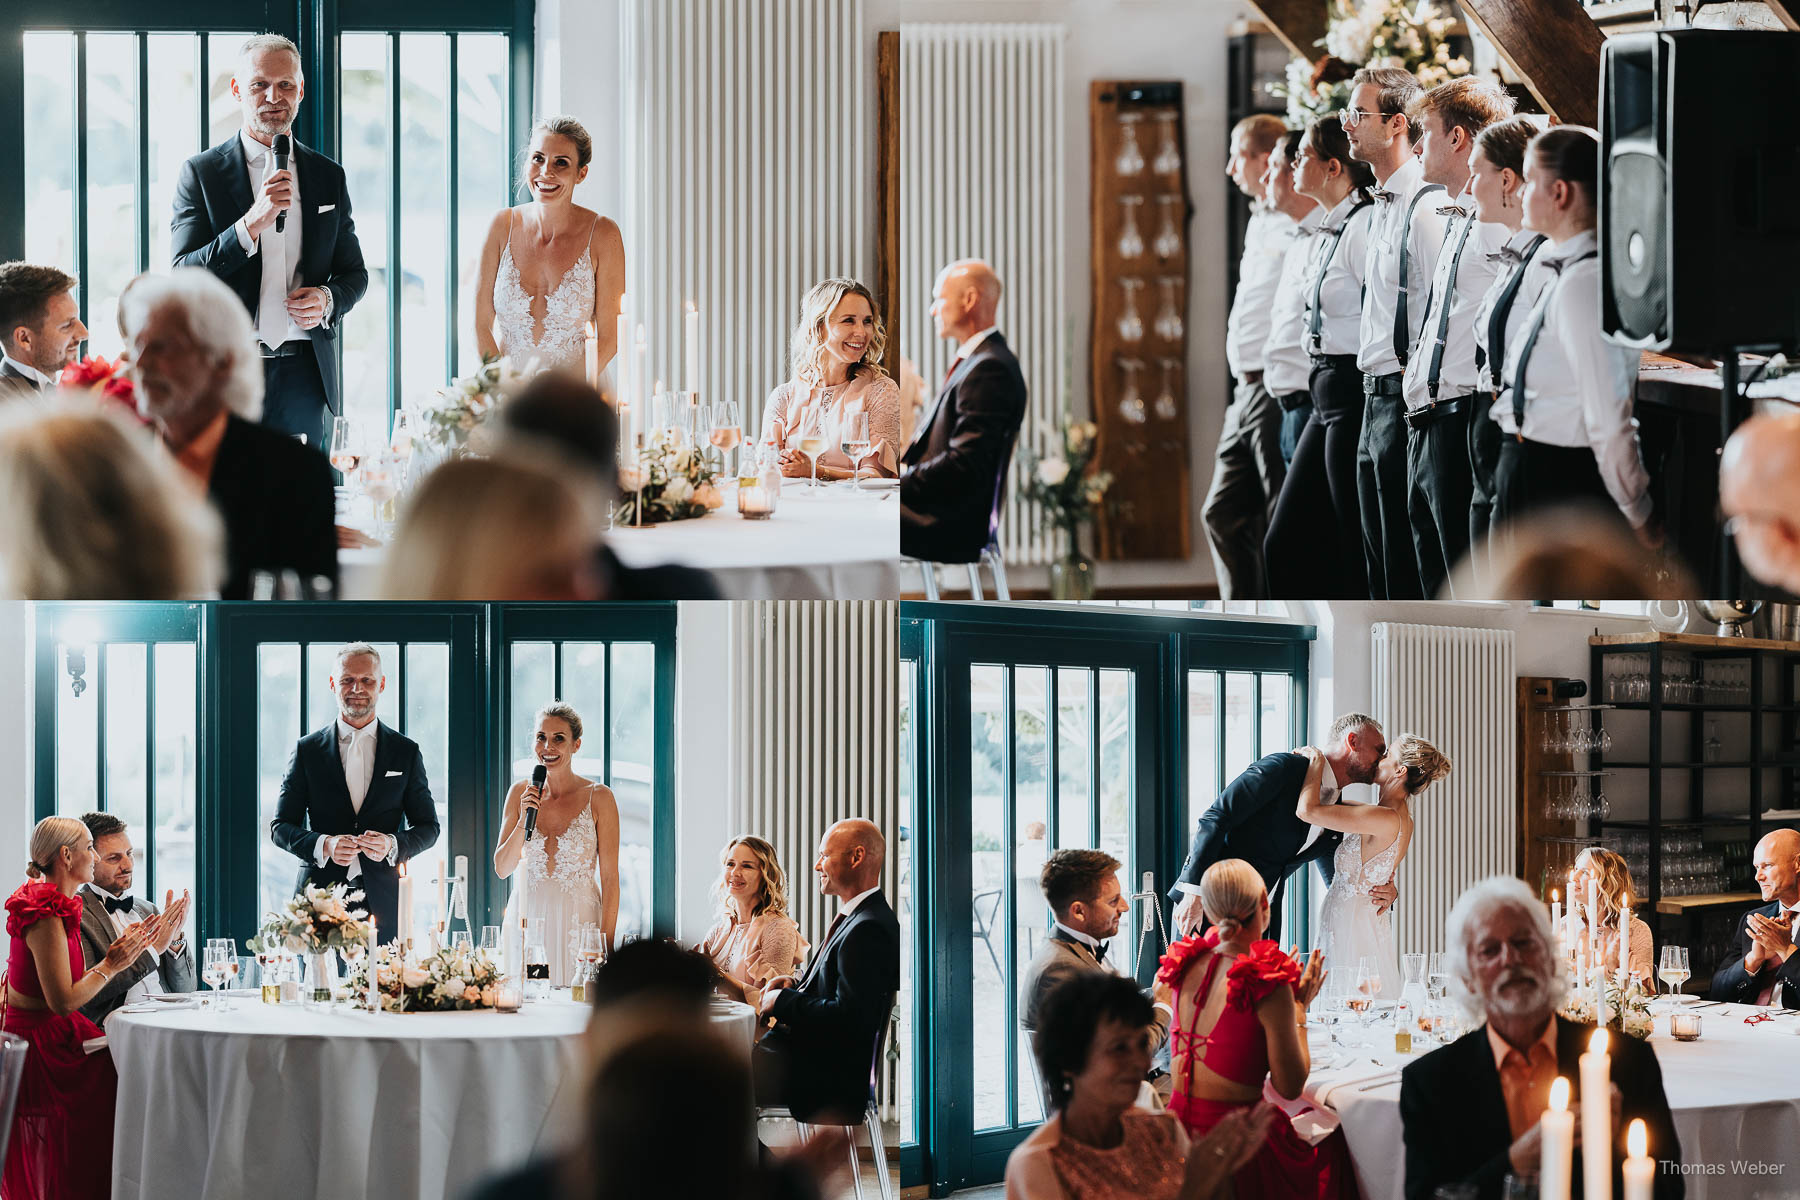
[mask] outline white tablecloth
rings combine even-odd
[[[236,1200],[259,1195],[315,1200],[453,1200],[492,1171],[519,1164],[540,1148],[554,1146],[579,1113],[577,1074],[589,1006],[561,999],[529,1004],[519,1013],[376,1014],[350,1011],[315,1012],[293,1005],[265,1006],[248,992],[224,1008],[117,1013],[108,1023],[109,1044],[119,1075],[114,1148],[113,1200]],[[714,1018],[748,1049],[752,1043],[753,1013],[745,1004],[715,1005]]]
[[[725,488],[725,506],[704,518],[664,524],[645,530],[616,529],[607,534],[608,544],[626,566],[643,567],[674,563],[712,571],[727,599],[892,599],[900,590],[898,492],[851,492],[846,485],[825,486],[812,495],[806,480],[786,480],[775,516],[765,521],[748,521],[737,515],[735,485]],[[340,550],[340,593],[344,599],[371,599],[377,595],[383,550]],[[366,504],[358,503],[355,516],[366,512]]]
[[[1701,1009],[1702,1039],[1689,1043],[1674,1041],[1659,1003],[1652,1039],[1686,1165],[1686,1193],[1690,1200],[1751,1195],[1752,1191],[1787,1191],[1800,1184],[1800,1015],[1781,1017],[1749,1027],[1742,1018],[1758,1010],[1749,1006],[1729,1005]],[[1399,1200],[1404,1190],[1404,1152],[1397,1080],[1363,1092],[1353,1085],[1330,1091],[1326,1106],[1339,1113],[1364,1194],[1374,1200]],[[1337,1070],[1315,1072],[1308,1086],[1309,1095],[1334,1080],[1373,1076],[1379,1068],[1365,1056]],[[1369,1046],[1377,1063],[1397,1068],[1419,1057],[1394,1055],[1389,1034],[1384,1048]],[[1769,1163],[1768,1174],[1733,1174],[1733,1162]],[[1724,1174],[1701,1174],[1699,1164],[1709,1164]]]

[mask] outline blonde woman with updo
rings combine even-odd
[[[574,707],[556,700],[537,711],[533,739],[533,758],[547,773],[541,789],[525,779],[513,783],[504,801],[501,836],[493,858],[496,875],[507,879],[525,865],[525,916],[543,919],[551,987],[568,987],[571,970],[571,934],[583,925],[597,925],[610,948],[613,942],[619,909],[619,856],[620,824],[616,798],[607,786],[575,774],[574,765],[582,743],[583,720]],[[509,929],[519,920],[520,888],[512,888],[504,915]]]
[[[771,978],[793,974],[799,962],[801,941],[797,924],[787,912],[786,877],[772,844],[761,838],[745,834],[733,840],[721,853],[722,873],[714,891],[719,901],[719,918],[698,948],[712,958],[723,976],[719,990],[754,1007],[759,1004],[762,986]]]
[[[1326,966],[1365,990],[1391,1000],[1398,997],[1403,981],[1394,947],[1390,911],[1378,911],[1370,890],[1391,881],[1410,846],[1414,827],[1411,798],[1450,772],[1450,761],[1427,741],[1409,732],[1392,741],[1376,772],[1377,803],[1322,803],[1321,796],[1325,759],[1321,751],[1308,746],[1296,750],[1312,763],[1297,805],[1297,816],[1311,825],[1344,833],[1334,856],[1332,880],[1321,909],[1320,923]],[[1365,979],[1357,977],[1365,964],[1373,969]]]
[[[9,946],[2,1027],[30,1043],[21,1078],[0,1188],[7,1200],[103,1200],[111,1194],[112,1131],[117,1077],[108,1052],[84,1053],[83,1043],[103,1032],[78,1011],[160,934],[161,916],[128,926],[95,967],[86,969],[78,935],[83,903],[76,890],[93,879],[96,857],[88,826],[73,817],[49,817],[37,824],[30,841],[29,879],[5,901]]]
[[[895,478],[900,447],[900,390],[880,365],[886,348],[886,334],[873,293],[864,285],[852,279],[836,278],[822,281],[807,292],[793,337],[790,380],[773,389],[766,408],[764,441],[779,447],[781,471],[787,477],[812,478],[812,460],[799,448],[816,415],[827,447],[816,459],[819,480],[850,479],[856,471],[842,447],[852,416],[867,414],[871,449],[860,465],[862,474]]]
[[[523,181],[530,200],[494,214],[482,253],[475,297],[476,346],[482,356],[505,354],[521,372],[535,359],[538,370],[585,371],[586,326],[596,325],[598,369],[604,369],[615,357],[618,318],[625,285],[623,238],[615,221],[574,203],[574,190],[587,176],[593,155],[591,136],[572,116],[541,117],[534,123],[524,161]]]
[[[1619,928],[1621,921],[1621,901],[1635,894],[1628,864],[1621,855],[1601,847],[1586,847],[1577,855],[1571,872],[1569,901],[1577,921],[1576,946],[1585,946],[1589,924],[1595,922],[1595,916],[1587,912],[1586,902],[1590,881],[1595,882],[1597,894],[1599,957],[1611,978],[1619,962]],[[1649,923],[1639,917],[1630,924],[1629,973],[1654,993],[1654,945]]]
[[[1314,950],[1304,965],[1262,936],[1271,918],[1268,891],[1255,867],[1241,859],[1225,859],[1210,866],[1200,878],[1200,899],[1209,929],[1172,945],[1157,975],[1158,994],[1172,1001],[1171,1068],[1173,1081],[1170,1107],[1194,1139],[1201,1139],[1229,1118],[1261,1103],[1267,1082],[1284,1099],[1297,1099],[1311,1070],[1304,1029],[1307,1008],[1325,977],[1321,952]],[[1340,1129],[1313,1147],[1284,1118],[1271,1121],[1260,1149],[1232,1175],[1236,1195],[1246,1197],[1355,1197],[1358,1193],[1347,1144]]]

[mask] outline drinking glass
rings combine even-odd
[[[1163,276],[1158,279],[1161,291],[1161,305],[1153,321],[1153,330],[1160,339],[1170,342],[1177,342],[1183,337],[1184,323],[1176,306],[1175,286],[1180,281],[1178,277]]]
[[[1154,414],[1159,420],[1172,421],[1179,416],[1179,407],[1174,388],[1173,375],[1181,366],[1180,361],[1172,358],[1160,358],[1158,361],[1161,368],[1161,386],[1153,405]]]
[[[479,948],[487,957],[491,958],[498,954],[500,947],[500,930],[498,926],[492,925],[484,925],[481,930]]]
[[[1122,209],[1121,230],[1117,242],[1117,247],[1120,257],[1127,260],[1139,258],[1145,253],[1145,243],[1137,224],[1136,210],[1146,202],[1142,195],[1126,195],[1118,198]]]
[[[450,936],[452,948],[466,956],[470,953],[473,945],[470,931],[466,930],[452,931]]]
[[[216,1004],[219,989],[236,973],[236,961],[235,948],[230,939],[211,939],[205,947],[203,962],[203,979],[213,990],[211,1003]]]
[[[725,463],[726,454],[738,448],[744,439],[738,402],[722,401],[711,406],[712,420],[708,440],[719,452],[720,474],[726,474]]]
[[[1350,1002],[1350,1007],[1361,1014],[1365,1027],[1375,1012],[1374,1000],[1382,991],[1382,978],[1375,958],[1371,956],[1361,956],[1358,961],[1354,990]]]
[[[1175,206],[1182,198],[1172,195],[1159,195],[1157,199],[1160,215],[1159,227],[1151,247],[1158,258],[1169,259],[1179,254],[1182,248],[1181,238],[1175,223]]]
[[[1172,110],[1163,110],[1153,114],[1161,134],[1158,152],[1151,166],[1156,173],[1174,177],[1180,173],[1182,163],[1180,151],[1176,141],[1175,132],[1177,113]]]
[[[825,416],[823,406],[809,406],[802,418],[801,433],[799,448],[809,458],[811,466],[811,491],[816,493],[819,489],[817,470],[818,457],[829,447],[825,429]]]
[[[413,453],[414,424],[409,408],[403,406],[395,411],[391,431],[389,446],[402,461],[409,463]]]
[[[350,418],[339,416],[334,418],[329,455],[331,465],[344,475],[346,484],[350,484],[352,475],[357,471],[362,455],[356,431]]]
[[[1658,970],[1658,980],[1671,986],[1671,994],[1678,992],[1681,984],[1689,978],[1689,959],[1687,947],[1666,944],[1662,949]]]
[[[368,497],[375,522],[375,535],[384,541],[390,536],[395,514],[394,503],[399,493],[400,478],[403,468],[398,456],[390,449],[370,456],[362,467],[361,476],[364,494]]]
[[[1121,415],[1128,423],[1142,425],[1146,420],[1146,408],[1137,384],[1136,373],[1146,365],[1141,360],[1126,358],[1118,360],[1124,376],[1124,384],[1118,404]]]
[[[1116,173],[1121,176],[1134,176],[1143,172],[1146,165],[1136,135],[1136,125],[1142,121],[1142,113],[1120,113],[1117,118],[1120,128],[1120,147],[1114,162]]]
[[[1135,294],[1145,285],[1142,278],[1127,277],[1120,280],[1120,285],[1124,293],[1124,306],[1117,322],[1118,330],[1121,340],[1134,344],[1140,342],[1144,335],[1144,325],[1136,307]]]
[[[860,480],[861,462],[872,450],[868,413],[858,412],[846,417],[840,427],[840,447],[853,464],[852,488]]]

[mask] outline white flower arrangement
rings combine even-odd
[[[402,954],[397,942],[380,947],[375,955],[380,1003],[385,1012],[463,1011],[495,1008],[501,976],[498,965],[481,950],[450,947],[402,963]],[[367,957],[355,967],[348,984],[351,994],[360,1002],[368,992]]]
[[[1633,976],[1622,990],[1614,979],[1605,983],[1605,1000],[1608,1029],[1641,1041],[1649,1039],[1653,1026],[1653,1019],[1648,1008],[1649,999],[1638,980]],[[1580,1024],[1596,1024],[1597,1020],[1593,1005],[1591,988],[1570,989],[1558,1014],[1567,1019]]]
[[[492,439],[486,425],[508,398],[522,389],[530,373],[517,371],[508,357],[484,356],[481,366],[471,375],[456,377],[421,409],[421,435],[427,443],[452,456],[486,452]]]
[[[268,913],[258,935],[246,943],[253,953],[263,953],[278,949],[301,954],[319,954],[367,945],[370,934],[366,911],[356,906],[364,897],[363,891],[350,889],[346,884],[335,884],[324,887],[309,885],[286,902],[282,911]]]
[[[1060,430],[1061,445],[1056,452],[1043,453],[1028,447],[1024,456],[1024,487],[1027,498],[1039,506],[1050,520],[1073,537],[1080,526],[1093,518],[1094,512],[1102,502],[1113,480],[1111,472],[1090,469],[1096,453],[1097,425],[1092,422],[1065,421]]]
[[[623,496],[615,523],[622,525],[638,524],[641,505],[641,523],[649,524],[701,517],[724,504],[715,483],[716,473],[709,467],[707,456],[668,429],[654,431],[646,445],[639,450],[635,464],[628,459],[621,465],[619,484]]]
[[[1284,82],[1268,85],[1271,93],[1286,98],[1288,123],[1299,128],[1315,118],[1339,111],[1348,106],[1349,78],[1358,67],[1399,67],[1412,71],[1426,89],[1472,70],[1468,58],[1453,54],[1449,41],[1454,22],[1440,0],[1417,0],[1411,6],[1399,0],[1333,0],[1326,37],[1317,43],[1326,53],[1316,64],[1296,59],[1289,63]]]

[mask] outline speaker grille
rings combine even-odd
[[[1615,151],[1609,163],[1607,246],[1613,294],[1621,332],[1636,340],[1658,337],[1666,329],[1667,249],[1665,242],[1667,223],[1667,182],[1664,164],[1651,152]]]

